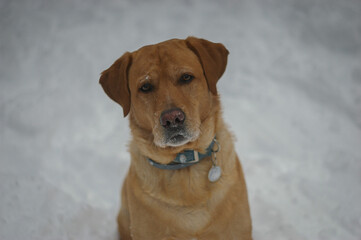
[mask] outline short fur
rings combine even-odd
[[[121,207],[118,217],[119,232],[122,240],[196,239],[201,240],[250,240],[252,229],[246,186],[241,165],[235,151],[232,136],[222,119],[219,98],[217,94],[216,84],[226,68],[228,51],[222,44],[210,42],[206,40],[190,37],[184,40],[174,39],[157,44],[146,46],[132,53],[127,52],[101,75],[100,82],[108,96],[123,107],[124,116],[129,116],[132,139],[129,146],[131,157],[131,164],[122,188]],[[208,179],[208,172],[212,165],[210,157],[205,158],[198,164],[179,170],[164,170],[153,167],[147,162],[148,157],[159,163],[168,164],[183,150],[188,149],[204,152],[215,135],[222,148],[217,155],[217,161],[222,170],[222,177],[212,184]],[[187,131],[186,142],[172,147],[164,136],[164,130],[159,119],[162,112],[172,108],[180,108],[186,116],[184,125]],[[183,84],[178,81],[183,73],[191,74],[195,78],[189,83]],[[154,86],[151,92],[145,93],[139,90],[146,81]]]

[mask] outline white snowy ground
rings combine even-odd
[[[183,38],[192,35],[224,43],[230,52],[228,69],[218,84],[222,98],[225,119],[237,137],[237,152],[241,156],[247,181],[253,221],[255,240],[318,240],[361,240],[361,2],[357,0],[291,0],[247,1],[225,0],[221,1],[161,0],[109,1],[61,0],[0,0],[0,7],[0,225],[0,240],[38,239],[101,239],[114,240],[116,236],[115,218],[119,207],[119,190],[129,164],[129,157],[125,147],[129,137],[127,119],[122,119],[122,110],[106,96],[98,83],[99,74],[124,52],[171,38]]]

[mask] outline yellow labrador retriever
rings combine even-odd
[[[121,105],[125,116],[129,115],[129,120],[132,136],[129,148],[131,156],[131,164],[122,189],[121,208],[118,217],[119,232],[122,240],[160,240],[164,239],[231,240],[252,240],[252,227],[246,187],[241,165],[235,151],[232,136],[223,121],[216,84],[226,69],[228,50],[221,44],[189,36],[186,40],[174,39],[141,48],[133,52],[127,52],[101,74],[100,83],[108,96]]]

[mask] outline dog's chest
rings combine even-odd
[[[183,229],[188,232],[197,232],[205,227],[209,222],[211,218],[211,214],[207,209],[203,207],[199,208],[193,208],[183,207],[181,208],[176,208],[172,210],[170,210],[174,213],[170,216],[174,216],[172,220],[177,224],[179,228]]]

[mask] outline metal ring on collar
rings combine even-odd
[[[215,153],[219,152],[221,148],[220,145],[216,139],[215,137],[214,140],[213,140],[216,145],[217,145],[217,149],[215,150],[213,150],[213,147],[211,151],[214,153]]]

